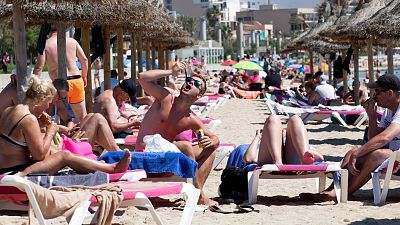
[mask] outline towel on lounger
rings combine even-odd
[[[131,152],[131,162],[128,170],[140,169],[144,169],[147,173],[173,173],[179,177],[188,178],[194,178],[196,170],[198,164],[182,153],[168,152]],[[108,152],[97,159],[99,160],[103,160],[108,163],[114,163],[119,161],[123,157],[124,153],[123,151],[116,151],[112,152]]]
[[[95,173],[85,174],[58,174],[55,176],[48,176],[44,175],[38,176],[30,176],[24,177],[34,183],[46,188],[53,186],[69,186],[76,185],[93,186],[108,183],[108,177],[107,173],[96,171]]]

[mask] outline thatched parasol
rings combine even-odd
[[[362,24],[366,27],[366,30],[378,39],[384,38],[385,39],[390,39],[395,40],[400,38],[400,0],[394,0],[384,8],[380,10],[377,14],[368,21],[366,21]]]
[[[334,30],[332,30],[332,35],[330,35],[335,41],[344,42],[348,42],[357,43],[361,46],[365,45],[367,39],[369,39],[371,35],[367,30],[367,26],[365,22],[374,16],[377,12],[383,8],[384,8],[394,0],[370,0],[370,1],[359,6],[353,14],[347,18],[347,23],[337,23]],[[378,42],[375,44],[384,44],[384,42]]]

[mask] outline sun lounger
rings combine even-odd
[[[348,173],[346,169],[342,169],[338,163],[334,164],[305,165],[282,165],[268,164],[264,165],[260,168],[256,168],[255,170],[248,172],[248,189],[249,203],[252,204],[256,203],[257,199],[257,196],[259,179],[288,179],[311,178],[318,178],[317,183],[319,193],[325,189],[326,177],[331,175],[334,171],[340,174],[340,181],[338,176],[334,174],[332,176],[334,181],[334,185],[337,196],[338,203],[347,201]]]
[[[113,183],[121,187],[123,191],[122,194],[123,200],[120,207],[137,206],[148,208],[156,224],[160,225],[164,224],[156,212],[152,204],[148,198],[164,196],[174,194],[185,194],[187,198],[185,207],[179,225],[185,225],[190,224],[193,216],[195,207],[199,197],[200,191],[190,184],[178,182],[163,183],[143,182],[119,182]],[[23,210],[27,211],[27,201],[33,209],[33,212],[39,223],[42,225],[46,224],[43,214],[34,194],[31,186],[36,185],[18,176],[12,175],[3,177],[0,181],[0,195],[1,209]],[[76,208],[72,216],[68,219],[70,224],[82,224],[84,219],[88,214],[88,206],[96,206],[98,200],[93,196],[86,201],[84,200],[80,206]],[[20,205],[26,203],[22,206]]]
[[[387,197],[389,186],[391,180],[400,180],[399,164],[400,158],[400,150],[393,152],[390,157],[383,162],[376,170],[371,173],[373,187],[374,203],[376,205],[381,205],[385,203]],[[384,179],[383,186],[381,186],[380,179]]]
[[[312,119],[315,120],[321,121],[332,116],[339,121],[340,124],[348,128],[348,124],[342,119],[341,115],[359,115],[357,119],[353,124],[354,126],[359,127],[368,119],[367,113],[365,111],[361,106],[323,106],[313,107],[309,106],[295,107],[284,105],[279,104],[267,98],[266,103],[268,108],[272,114],[284,114],[290,116],[296,114],[301,114],[301,117],[304,123],[306,123]]]

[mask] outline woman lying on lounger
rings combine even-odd
[[[0,174],[11,172],[17,172],[22,171],[19,175],[24,176],[31,173],[46,173],[53,175],[66,166],[68,166],[79,173],[89,173],[97,170],[109,173],[126,171],[130,162],[130,154],[127,150],[122,160],[116,164],[108,164],[92,160],[74,155],[68,151],[51,151],[50,146],[53,139],[58,130],[56,123],[49,123],[45,130],[45,134],[43,137],[39,124],[38,119],[48,107],[56,91],[51,81],[43,80],[34,75],[30,80],[23,103],[15,106],[9,107],[3,112],[0,124]]]
[[[296,115],[292,116],[288,121],[286,132],[282,128],[279,116],[275,115],[272,115],[267,118],[261,131],[257,131],[256,135],[242,159],[246,164],[251,163],[257,163],[258,165],[271,164],[311,164],[315,162],[324,160],[322,155],[314,151],[310,150],[307,136],[307,132],[301,119]]]

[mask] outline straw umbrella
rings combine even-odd
[[[91,1],[87,0],[81,1],[54,1],[15,1],[6,2],[14,4],[6,4],[5,7],[0,7],[0,17],[6,17],[11,15],[10,8],[13,7],[14,11],[14,28],[16,36],[16,47],[17,68],[19,76],[19,86],[23,86],[26,79],[26,67],[21,62],[26,62],[26,50],[24,36],[24,27],[25,15],[29,23],[37,24],[45,21],[58,23],[64,28],[69,25],[73,24],[82,26],[103,25],[117,27],[122,27],[129,22],[133,26],[129,29],[137,31],[143,30],[152,31],[156,33],[163,32],[170,35],[174,35],[175,30],[171,29],[163,29],[170,26],[164,22],[170,22],[165,19],[159,23],[151,22],[161,14],[165,17],[167,16],[166,11],[159,8],[159,3],[155,9],[154,3],[158,1],[129,0],[123,1],[101,0]],[[60,57],[59,64],[60,75],[65,74],[65,64],[62,66],[65,61],[65,55],[59,54]],[[65,47],[61,44],[66,42],[61,40],[66,37],[61,37],[59,43],[60,47],[59,52],[65,52]],[[178,41],[177,47],[185,45]],[[19,87],[20,94],[23,90]],[[65,32],[59,32],[62,36]],[[87,52],[90,50],[87,45]]]
[[[375,38],[375,40],[384,40],[387,44],[388,72],[394,74],[393,57],[393,46],[398,40],[400,36],[399,21],[400,17],[398,13],[400,12],[400,0],[394,0],[384,8],[377,13],[371,20],[365,22],[367,32],[371,33]]]

